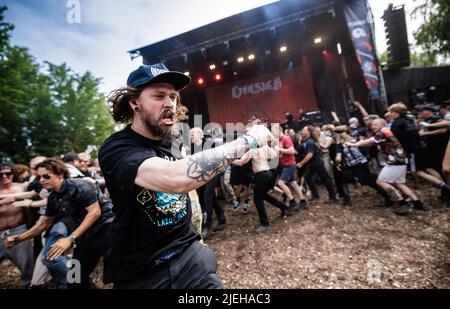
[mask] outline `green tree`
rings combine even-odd
[[[0,94],[0,156],[10,157],[16,162],[25,162],[31,157],[37,155],[53,156],[72,151],[80,152],[89,149],[95,151],[105,138],[115,130],[107,109],[105,99],[98,88],[101,79],[95,78],[89,71],[81,75],[74,72],[65,64],[57,65],[49,63],[39,66],[26,48],[11,46],[10,39],[14,26],[4,21],[4,14],[6,7],[1,6],[0,11]]]
[[[28,152],[29,140],[27,136],[27,110],[29,106],[30,100],[36,96],[34,92],[37,88],[38,76],[38,67],[35,61],[26,48],[11,46],[10,42],[11,32],[14,28],[12,25],[4,21],[4,13],[7,7],[1,6],[0,11],[0,97],[0,152],[2,156],[6,156],[18,161],[23,161],[28,159]]]
[[[378,59],[380,64],[382,65],[386,65],[388,62],[388,56],[387,51],[384,52],[378,55]]]
[[[410,15],[416,18],[418,13],[423,17],[425,21],[414,34],[417,45],[421,46],[425,52],[429,54],[428,58],[436,57],[436,55],[440,55],[446,58],[450,57],[450,1],[446,0],[427,0],[422,4],[417,6]]]
[[[431,53],[425,52],[415,52],[411,53],[411,67],[419,67],[434,66],[438,65],[437,59],[436,56]]]
[[[59,123],[59,152],[73,151],[78,152],[84,151],[89,147],[95,151],[108,135],[114,131],[114,126],[111,118],[109,115],[104,96],[100,94],[98,87],[101,80],[94,77],[89,71],[81,75],[74,72],[65,64],[57,65],[50,63],[46,63],[48,72],[49,86],[52,104],[58,110],[51,109],[50,111],[55,113]]]

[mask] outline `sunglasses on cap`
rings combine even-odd
[[[0,178],[4,177],[3,176],[9,177],[14,174],[11,172],[6,172],[4,173],[0,173]]]
[[[41,177],[47,180],[49,180],[51,178],[52,174],[43,174],[45,175],[40,175],[36,176],[36,180],[39,181],[40,181]]]

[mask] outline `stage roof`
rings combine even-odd
[[[254,53],[259,62],[264,58],[272,57],[280,51],[280,47],[286,44],[289,53],[298,52],[300,46],[292,47],[293,43],[302,41],[301,48],[306,48],[313,44],[310,39],[328,22],[321,23],[326,18],[317,18],[315,22],[310,20],[315,16],[326,14],[332,18],[335,17],[334,4],[340,0],[283,0],[234,15],[198,28],[146,46],[129,51],[132,58],[142,56],[144,64],[151,64],[161,62],[165,63],[171,70],[188,71],[207,72],[209,65],[213,63],[224,70],[232,70],[232,66],[236,64],[237,58],[242,56],[246,62],[249,54]],[[332,37],[331,33],[324,34],[322,30],[322,35],[326,42],[326,35]]]

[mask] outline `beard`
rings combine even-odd
[[[171,131],[172,126],[170,126],[160,125],[159,122],[163,119],[168,118],[172,118],[172,120],[175,116],[174,112],[170,110],[164,110],[158,117],[155,121],[152,117],[144,116],[146,115],[140,116],[143,118],[141,118],[146,128],[150,133],[156,137],[162,138],[164,140],[171,140],[173,137]]]

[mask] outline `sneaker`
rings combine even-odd
[[[300,206],[299,205],[295,200],[296,199],[293,199],[289,201],[289,205],[288,208],[291,208],[295,210],[299,210]]]
[[[298,211],[299,210],[293,207],[287,207],[287,208],[282,211],[282,212],[285,216],[289,216],[292,215]]]
[[[256,233],[261,234],[261,233],[265,233],[268,229],[269,231],[269,226],[261,226],[256,229]]]
[[[214,232],[222,230],[226,225],[226,222],[221,222],[223,223],[218,223],[217,225],[213,226],[213,230]]]
[[[396,209],[394,211],[395,214],[400,215],[406,215],[412,211],[413,205],[408,203],[409,202],[403,201],[401,203],[400,201],[400,206]]]
[[[387,207],[392,207],[395,203],[396,202],[391,199],[385,198],[384,205],[382,206]]]
[[[448,191],[443,189],[442,187],[441,190],[441,194],[439,198],[439,199],[443,201],[447,201],[450,200],[450,195]],[[449,185],[444,184],[447,186]]]
[[[248,203],[244,203],[243,205],[242,212],[243,214],[247,214],[249,205]]]
[[[352,206],[352,204],[351,200],[344,200],[342,204],[345,206],[350,207]]]
[[[307,201],[303,199],[304,200],[300,200],[300,208],[307,209],[309,208],[308,205]]]
[[[204,228],[201,233],[202,239],[206,240],[211,234],[212,232],[211,228]]]
[[[239,207],[240,203],[236,200],[234,200],[232,205],[232,209],[235,211],[237,211]]]
[[[426,206],[419,200],[417,201],[412,201],[413,207],[415,209],[419,210],[426,211],[430,210],[430,208]]]

